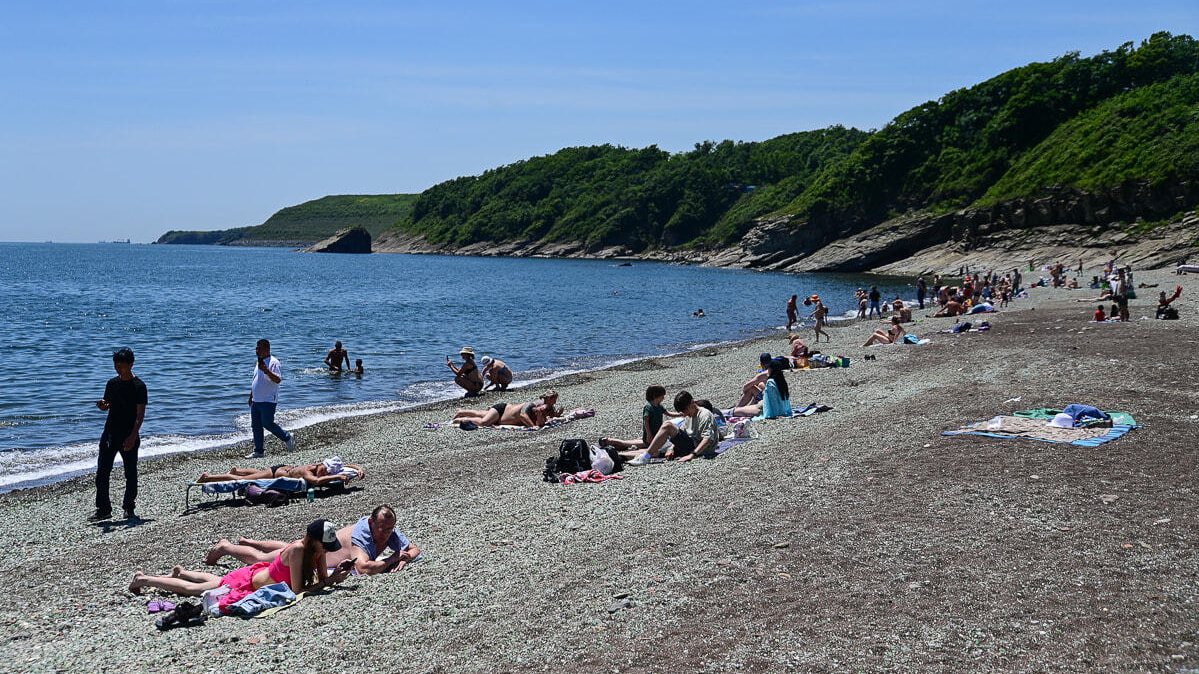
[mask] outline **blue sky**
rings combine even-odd
[[[0,241],[90,241],[119,238],[150,242],[168,229],[219,229],[260,223],[280,208],[330,194],[418,192],[441,181],[571,146],[607,143],[681,151],[704,139],[758,140],[835,124],[876,129],[906,109],[1019,66],[1076,50],[1087,56],[1164,30],[1199,37],[1199,2],[900,2],[892,1],[790,2],[354,2],[193,1],[9,3],[0,27]]]

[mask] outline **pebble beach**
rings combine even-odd
[[[629,468],[605,484],[555,485],[540,480],[545,461],[566,438],[638,437],[644,389],[651,383],[731,407],[762,352],[783,353],[785,335],[635,362],[552,380],[564,407],[594,407],[596,416],[535,432],[424,427],[450,419],[454,409],[528,400],[540,391],[532,388],[394,413],[338,420],[299,430],[293,455],[268,435],[266,464],[316,462],[333,454],[367,469],[367,478],[350,489],[273,509],[211,502],[184,514],[184,487],[199,474],[247,465],[245,445],[141,462],[138,521],[90,524],[95,489],[92,475],[0,495],[0,569],[8,583],[0,599],[0,660],[16,671],[194,671],[615,672],[1004,671],[1183,671],[1199,669],[1199,532],[1195,436],[1199,429],[1199,276],[1138,270],[1135,281],[1160,286],[1138,290],[1128,323],[1089,324],[1097,291],[1038,288],[989,320],[989,333],[935,334],[956,322],[918,309],[908,331],[931,340],[928,345],[860,347],[878,321],[834,322],[825,354],[850,357],[852,367],[788,372],[793,405],[826,404],[833,410],[810,417],[757,422],[759,437],[714,459]],[[349,525],[383,502],[396,508],[399,529],[423,549],[425,558],[398,573],[356,578],[264,619],[216,618],[199,627],[158,632],[146,604],[163,593],[127,591],[134,570],[165,574],[176,564],[222,574],[238,565],[204,566],[204,553],[220,538],[298,539],[313,518]],[[1071,402],[1131,413],[1143,427],[1099,448],[940,433],[1021,409],[1065,406]],[[1152,321],[1158,291],[1183,285],[1179,321]],[[111,490],[117,503],[125,481],[117,469]]]

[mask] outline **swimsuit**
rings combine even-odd
[[[498,403],[490,407],[494,410],[499,414],[499,418],[497,420],[497,424],[504,414],[506,410],[507,404],[505,403]]]
[[[268,570],[272,580],[278,583],[290,583],[291,577],[291,569],[282,562],[283,551],[281,551],[270,564]]]
[[[279,464],[271,467],[271,477],[274,478],[278,476],[278,472],[280,468],[287,467],[287,464]]]

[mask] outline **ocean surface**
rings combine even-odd
[[[105,415],[94,406],[113,372],[111,354],[125,345],[136,353],[135,373],[148,385],[149,403],[142,431],[141,457],[221,447],[250,437],[247,400],[257,338],[268,338],[284,369],[277,420],[290,429],[329,419],[406,408],[459,395],[444,359],[466,345],[505,361],[515,371],[517,387],[568,372],[594,369],[644,356],[674,353],[782,331],[787,297],[820,294],[835,316],[853,310],[852,291],[861,284],[877,283],[885,297],[912,296],[911,279],[833,275],[795,275],[634,262],[630,267],[606,261],[428,256],[303,254],[284,249],[114,244],[0,243],[0,279],[5,308],[0,337],[9,374],[0,381],[0,492],[92,470]],[[364,360],[364,375],[328,373],[322,359],[338,339],[352,358]],[[691,317],[701,307],[706,318]]]

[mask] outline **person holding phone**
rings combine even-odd
[[[117,375],[107,382],[103,398],[96,402],[97,409],[108,413],[99,446],[99,454],[96,478],[96,512],[87,519],[94,522],[110,519],[112,512],[109,487],[110,478],[115,458],[118,452],[122,458],[126,483],[123,501],[125,519],[135,519],[135,502],[138,490],[137,460],[140,443],[140,429],[143,422],[148,398],[146,385],[132,373],[134,355],[131,349],[121,348],[112,355],[113,365]]]
[[[295,451],[294,437],[277,424],[274,419],[277,407],[279,386],[281,382],[281,364],[271,353],[269,340],[259,339],[256,345],[257,364],[253,374],[251,393],[249,397],[254,449],[246,458],[264,458],[264,430],[268,430],[286,444],[288,451]]]

